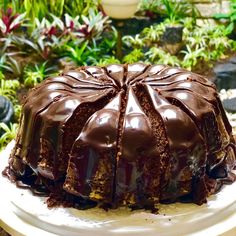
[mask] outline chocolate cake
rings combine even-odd
[[[115,64],[100,68],[95,66],[81,67],[76,70],[65,72],[55,78],[49,78],[35,88],[30,91],[23,105],[23,113],[21,119],[15,147],[11,154],[8,171],[4,172],[20,186],[27,186],[37,193],[49,194],[49,205],[53,205],[63,197],[64,204],[68,201],[79,203],[89,201],[113,207],[124,205],[134,207],[145,208],[160,202],[190,201],[199,204],[206,202],[207,197],[219,190],[223,183],[231,183],[236,179],[232,171],[236,165],[235,152],[235,142],[232,135],[232,131],[213,83],[201,76],[185,70],[161,65],[147,65],[140,63],[135,64],[123,65]]]

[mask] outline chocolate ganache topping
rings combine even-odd
[[[161,202],[171,202],[188,199],[198,204],[204,203],[209,195],[217,191],[223,183],[235,181],[235,176],[232,171],[235,166],[235,142],[232,135],[232,130],[221,104],[214,85],[204,77],[182,69],[159,65],[147,65],[140,63],[125,65],[115,64],[100,68],[95,66],[82,67],[77,70],[65,72],[59,76],[48,79],[30,91],[23,105],[23,113],[21,119],[15,147],[10,157],[8,175],[13,176],[15,181],[21,181],[27,177],[34,176],[33,186],[43,185],[49,193],[68,194],[79,198],[88,199],[113,206],[125,205],[143,207]]]

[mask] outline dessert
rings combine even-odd
[[[5,172],[9,178],[20,186],[27,186],[36,193],[49,194],[49,206],[60,202],[80,205],[84,202],[90,201],[111,207],[117,207],[122,205],[141,208],[147,208],[161,202],[189,201],[199,204],[206,202],[207,197],[219,190],[222,184],[235,182],[235,176],[232,171],[236,165],[235,154],[235,141],[232,135],[232,130],[214,85],[204,77],[182,69],[159,65],[147,65],[140,63],[125,65],[112,64],[106,67],[87,66],[63,73],[57,77],[49,78],[35,88],[30,91],[23,105],[23,112],[15,145],[9,161],[9,167]]]

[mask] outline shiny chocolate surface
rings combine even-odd
[[[103,68],[94,66],[82,67],[77,70],[65,72],[57,77],[47,79],[41,84],[30,91],[23,105],[23,112],[15,147],[11,155],[10,168],[18,177],[24,176],[26,166],[31,168],[37,176],[54,181],[55,187],[59,181],[61,190],[77,196],[112,205],[137,205],[143,207],[163,201],[175,201],[188,195],[194,203],[201,204],[206,201],[206,197],[215,190],[209,184],[213,179],[217,183],[229,176],[232,182],[235,178],[231,172],[235,164],[235,143],[232,137],[232,131],[213,83],[201,76],[185,70],[161,65],[147,65],[140,63],[126,65],[113,64]]]

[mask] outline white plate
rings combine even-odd
[[[183,204],[179,203],[159,206],[159,214],[156,215],[146,211],[140,210],[131,212],[128,208],[123,208],[106,212],[101,209],[95,208],[87,210],[78,210],[70,208],[60,208],[48,209],[44,197],[33,196],[29,190],[19,189],[5,178],[0,176],[0,225],[13,235],[42,235],[46,236],[59,235],[65,236],[84,235],[88,236],[127,235],[133,235],[138,236],[147,234],[149,236],[179,236],[188,235],[197,236],[204,235],[211,236],[219,235],[236,236],[236,183],[226,186],[217,194],[208,198],[208,203],[201,206],[190,204]],[[4,169],[7,164],[8,156],[15,142],[11,142],[6,149],[0,155],[0,172]]]

